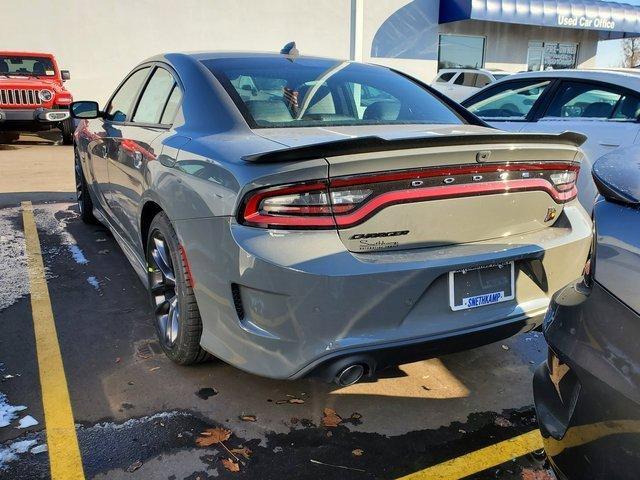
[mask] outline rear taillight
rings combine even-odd
[[[252,191],[244,199],[238,219],[243,224],[264,228],[319,229],[348,228],[361,223],[380,210],[394,204],[417,202],[450,198],[536,190],[546,192],[558,203],[566,203],[577,196],[576,182],[579,165],[565,162],[534,162],[528,163],[462,165],[361,175],[272,187]]]

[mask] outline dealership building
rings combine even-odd
[[[384,64],[401,69],[429,83],[443,67],[481,67],[511,71],[574,67],[594,67],[598,41],[640,35],[640,7],[601,0],[181,0],[103,0],[91,3],[90,10],[84,0],[3,0],[3,25],[0,31],[0,45],[9,50],[46,51],[56,55],[62,68],[71,70],[72,78],[68,85],[76,98],[95,99],[104,102],[119,80],[138,62],[157,53],[169,51],[224,50],[278,51],[287,42],[295,40],[301,53]],[[29,28],[24,28],[24,18],[29,18]]]

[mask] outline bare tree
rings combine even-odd
[[[632,68],[640,66],[640,37],[635,37],[631,38],[627,38],[623,40],[622,47],[623,53],[622,66],[626,68]]]

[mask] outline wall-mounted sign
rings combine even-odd
[[[616,25],[614,21],[610,19],[601,17],[591,18],[584,16],[572,16],[558,15],[558,25],[565,27],[574,27],[592,29],[603,29],[614,30]]]

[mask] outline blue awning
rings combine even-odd
[[[594,0],[440,0],[439,24],[470,19],[506,23],[587,30],[595,30],[603,32],[602,38],[618,38],[640,35],[640,7],[622,3]]]

